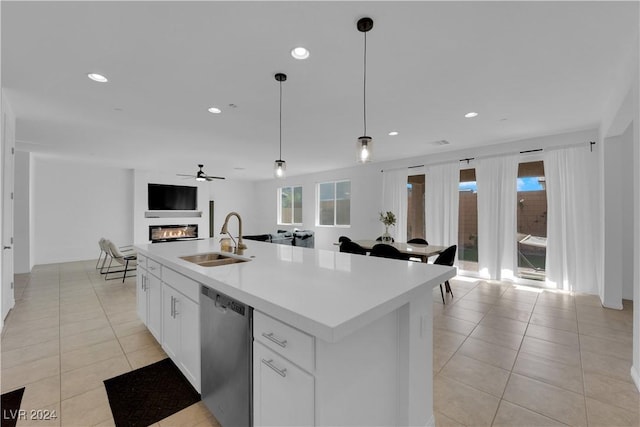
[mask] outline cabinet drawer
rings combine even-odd
[[[154,275],[159,278],[162,278],[161,273],[161,264],[150,258],[147,258],[147,267],[146,267],[149,273]]]
[[[261,344],[254,342],[254,353],[253,366],[254,384],[253,388],[254,398],[254,426],[314,426],[314,377]]]
[[[314,338],[311,336],[275,319],[257,311],[254,311],[254,339],[262,343],[269,348],[278,353],[309,372],[313,372],[314,366]]]
[[[187,277],[168,268],[164,267],[162,272],[163,276],[162,278],[163,282],[169,285],[195,302],[199,304],[199,295],[200,287],[199,283]]]
[[[138,267],[141,268],[146,269],[147,267],[147,262],[148,258],[145,256],[141,254],[137,254],[137,259]]]

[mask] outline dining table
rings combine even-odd
[[[418,244],[402,242],[385,242],[373,240],[354,240],[354,242],[361,246],[368,252],[377,244],[383,243],[394,247],[402,253],[411,257],[420,258],[422,262],[427,262],[429,257],[437,255],[444,251],[447,247],[446,246]]]

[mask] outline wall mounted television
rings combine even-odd
[[[148,206],[149,210],[197,210],[197,187],[156,184],[148,183]]]

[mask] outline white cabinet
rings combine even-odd
[[[346,426],[381,425],[406,425],[412,423],[402,420],[397,396],[405,390],[401,388],[400,366],[407,363],[408,359],[403,359],[398,332],[402,316],[399,311],[393,312],[363,327],[341,340],[332,343],[321,340],[279,320],[254,310],[253,378],[254,426],[290,426],[335,425]]]
[[[254,381],[254,426],[314,426],[314,377],[260,343],[254,341],[253,377]]]
[[[254,415],[254,426],[314,426],[314,377],[311,373],[314,369],[314,341],[313,337],[258,311],[254,311],[253,377]]]
[[[146,284],[147,270],[143,268],[139,265],[137,269],[136,282],[136,301],[137,313],[139,318],[143,323],[147,324],[147,318],[148,298],[146,288]]]
[[[156,339],[160,342],[162,333],[161,301],[161,269],[159,264],[152,260],[139,255],[138,258],[138,269],[136,279],[136,294],[137,312],[138,316],[143,322]],[[148,265],[153,270],[147,270]]]
[[[162,290],[161,279],[150,273],[147,277],[145,285],[148,299],[147,300],[147,327],[159,343],[162,337],[162,316],[161,312],[162,300]]]
[[[163,296],[162,310],[163,316],[163,323],[162,346],[167,355],[177,364],[178,364],[177,360],[180,352],[180,320],[175,318],[174,311],[176,298],[179,293],[172,288],[164,284],[162,292]]]
[[[181,292],[175,289],[172,284],[181,289],[180,282],[169,283],[165,282],[162,287],[162,347],[198,392],[200,392],[201,373],[200,360],[200,331],[199,304],[186,296]],[[165,268],[164,272],[172,271]]]

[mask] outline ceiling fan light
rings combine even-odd
[[[276,160],[274,163],[274,177],[280,179],[282,179],[286,177],[286,162],[283,160]]]
[[[373,153],[373,141],[371,137],[367,136],[362,136],[358,138],[356,145],[357,149],[357,161],[360,163],[367,163],[372,161]]]

